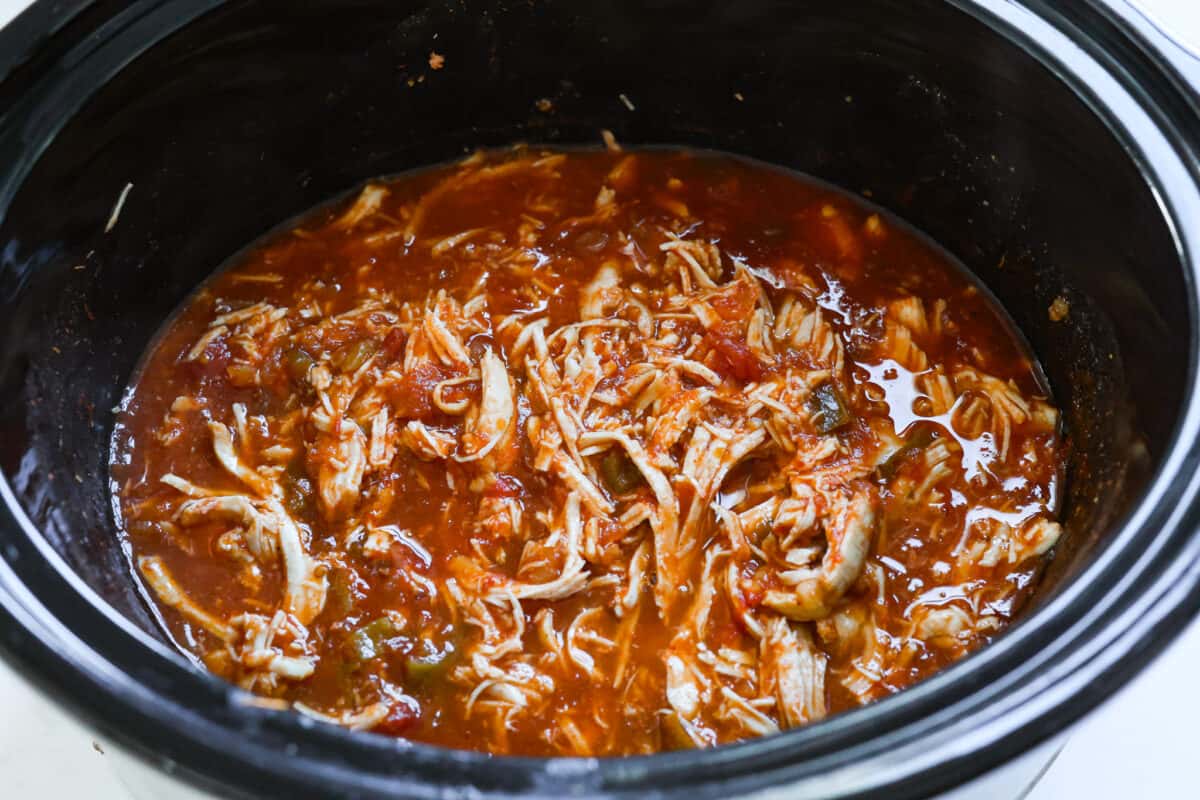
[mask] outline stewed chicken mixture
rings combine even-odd
[[[851,196],[765,166],[711,153],[610,150],[605,152],[504,151],[364,188],[353,198],[271,238],[202,288],[163,333],[127,396],[114,445],[112,477],[135,566],[175,640],[221,677],[324,721],[455,747],[519,754],[614,755],[713,745],[795,727],[896,692],[983,645],[1013,619],[1061,529],[1054,516],[1063,442],[1035,366],[990,300],[937,248]]]

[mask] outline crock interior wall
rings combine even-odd
[[[0,463],[35,523],[74,569],[118,609],[157,634],[131,583],[112,525],[105,468],[114,407],[146,342],[184,295],[230,255],[270,227],[370,177],[444,160],[485,144],[598,142],[601,127],[628,143],[675,143],[723,149],[789,166],[870,195],[933,236],[969,265],[1001,299],[1038,353],[1065,414],[1073,442],[1066,496],[1069,537],[1043,589],[1072,574],[1129,504],[1137,481],[1162,453],[1180,405],[1186,350],[1187,312],[1177,254],[1153,196],[1114,137],[1069,90],[1019,49],[953,7],[937,2],[575,2],[503,3],[259,2],[234,3],[202,17],[137,58],[83,106],[49,145],[7,208],[0,231]],[[1052,324],[1046,309],[1059,294],[1071,304],[1069,320]],[[125,184],[133,185],[114,230],[103,228]],[[446,56],[443,70],[428,67],[431,50]]]

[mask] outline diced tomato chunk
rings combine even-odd
[[[393,328],[387,335],[384,340],[381,349],[384,356],[393,361],[397,360],[402,356],[407,339],[406,334],[399,328]]]
[[[430,362],[423,362],[406,372],[400,382],[390,387],[389,399],[397,416],[423,420],[427,420],[432,417],[435,410],[432,397],[432,392],[436,384],[452,376],[448,371]]]
[[[739,280],[730,287],[713,296],[709,302],[714,311],[725,321],[745,326],[744,325],[755,308],[758,298],[756,290],[747,282]]]
[[[374,731],[390,735],[402,735],[419,720],[419,713],[411,704],[403,702],[396,702],[391,707],[386,717],[374,727]]]
[[[744,382],[756,381],[762,378],[764,370],[759,357],[741,340],[722,331],[713,329],[706,334],[720,363],[713,368],[725,377],[731,378]]]
[[[524,488],[518,479],[510,475],[502,473],[497,473],[484,491],[484,495],[490,497],[497,498],[510,497],[521,497],[524,493]]]

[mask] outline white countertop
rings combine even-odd
[[[1200,715],[1200,696],[1193,687],[1200,656],[1200,623],[1195,623],[1165,654],[1119,695],[1080,724],[1030,796],[1030,800],[1161,798],[1200,796],[1195,777],[1195,721]],[[24,683],[0,661],[0,796],[16,798],[76,797],[91,800],[129,800],[130,795],[110,765],[111,759],[94,744],[92,736]],[[1139,0],[1162,27],[1193,45],[1200,53],[1200,0]],[[25,6],[24,0],[0,0],[0,24],[5,23]]]

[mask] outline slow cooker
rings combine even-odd
[[[1030,781],[1062,732],[1136,674],[1200,607],[1200,375],[1200,64],[1125,3],[956,0],[566,2],[562,0],[371,1],[39,0],[0,34],[0,652],[25,676],[131,758],[168,772],[174,781],[229,796],[480,797],[1011,797]],[[367,179],[513,142],[598,143],[602,128],[628,143],[690,145],[739,153],[793,168],[865,194],[924,230],[968,265],[1000,299],[1038,354],[1064,414],[1071,445],[1064,499],[1066,536],[1026,615],[992,644],[920,685],[866,707],[788,733],[717,749],[621,759],[543,759],[492,757],[341,730],[272,707],[204,672],[171,646],[148,612],[114,530],[107,469],[113,412],[144,346],[187,293],[231,254],[274,225]],[[1053,322],[1046,309],[1059,296],[1070,304],[1069,321]],[[442,70],[428,66],[433,50],[446,58]]]

